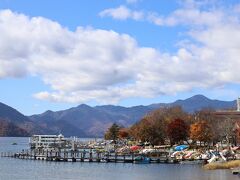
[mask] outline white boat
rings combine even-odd
[[[62,134],[58,134],[60,135],[34,135],[30,138],[29,142],[31,147],[31,149],[50,148],[59,147],[63,146],[66,142],[66,140]]]
[[[212,159],[207,160],[208,163],[211,163],[217,161],[218,157],[217,156],[213,154],[211,158]]]

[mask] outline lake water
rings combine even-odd
[[[74,162],[76,163],[68,162],[59,162],[39,161],[8,158],[0,157],[0,180],[62,180],[75,180],[79,179],[86,180],[147,180],[240,180],[240,177],[236,175],[232,175],[230,170],[219,170],[209,171],[203,170],[201,166],[197,165],[164,164],[146,164],[102,163]],[[0,152],[12,151],[13,152],[28,148],[28,138],[20,138],[0,137]],[[18,145],[12,145],[13,142],[17,142]]]

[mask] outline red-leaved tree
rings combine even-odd
[[[181,142],[179,141],[187,140],[188,135],[189,131],[189,127],[182,119],[178,118],[174,120],[169,123],[167,127],[167,133],[170,140],[171,144],[177,143]]]
[[[125,128],[121,128],[119,131],[118,136],[120,139],[127,139],[129,136],[129,129]]]

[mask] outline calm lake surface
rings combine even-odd
[[[68,162],[52,162],[28,160],[9,158],[0,157],[0,180],[58,180],[62,179],[71,180],[75,180],[79,179],[86,180],[124,180],[124,179],[128,180],[240,180],[240,176],[232,175],[230,170],[221,170],[209,171],[203,170],[201,166],[197,165],[163,164],[146,164],[102,163],[74,162],[76,163]],[[23,149],[28,148],[28,138],[0,137],[0,152],[12,151],[13,152],[19,152]],[[12,145],[13,141],[17,143],[17,145]]]

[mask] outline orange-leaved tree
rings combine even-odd
[[[195,123],[190,126],[190,138],[194,141],[200,141],[200,146],[202,141],[205,145],[206,142],[210,142],[212,138],[213,134],[212,136],[212,131],[210,126],[209,125],[206,121],[200,121]]]

